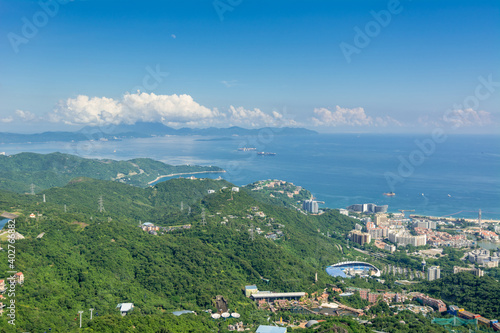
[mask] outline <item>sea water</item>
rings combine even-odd
[[[137,139],[127,139],[120,141],[91,141],[71,143],[9,144],[0,145],[0,150],[10,154],[26,151],[45,153],[56,151],[73,154],[88,158],[108,158],[123,160],[146,156],[170,164],[216,165],[226,170],[225,174],[208,174],[203,176],[214,178],[220,176],[239,186],[263,179],[276,179],[285,180],[308,189],[317,200],[326,202],[319,207],[342,208],[358,203],[389,204],[389,211],[414,210],[416,214],[476,218],[481,208],[483,218],[500,219],[500,136],[472,135],[454,135],[423,147],[417,143],[428,142],[433,138],[428,135],[323,134],[297,137],[276,135],[270,129],[252,137],[213,138],[190,136],[174,136]],[[276,156],[259,156],[257,151],[274,152]],[[244,147],[256,147],[256,151],[238,151]],[[396,193],[392,198],[383,194],[391,191]]]

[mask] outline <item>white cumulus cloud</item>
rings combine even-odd
[[[356,108],[344,108],[337,105],[333,111],[326,108],[315,108],[314,111],[315,116],[312,119],[313,124],[317,126],[378,126],[382,127],[392,125],[401,126],[401,123],[395,119],[388,116],[382,117],[376,117],[374,118],[366,114],[364,108],[360,107]]]
[[[63,122],[67,124],[77,124],[94,125],[117,124],[123,123],[132,124],[140,121],[169,123],[170,122],[186,123],[190,121],[194,121],[217,117],[219,112],[216,109],[212,110],[201,105],[194,101],[192,97],[188,95],[160,95],[137,92],[133,94],[127,93],[120,100],[104,97],[90,97],[82,95],[62,101],[58,105],[50,115],[51,122]]]
[[[19,118],[24,121],[29,121],[36,120],[39,118],[35,114],[29,111],[26,111],[20,110],[19,109],[15,111],[15,115]]]
[[[246,109],[242,107],[238,107],[230,106],[226,116],[227,120],[230,124],[234,126],[253,127],[261,127],[265,126],[272,127],[295,126],[298,124],[292,119],[288,119],[281,113],[274,111],[270,114],[264,112],[257,108],[255,108],[252,110]]]
[[[269,126],[278,127],[299,125],[293,120],[287,118],[284,114],[277,111],[267,113],[257,108],[251,109],[240,107],[231,106],[225,111],[220,111],[216,108],[212,109],[199,104],[189,95],[157,95],[153,93],[127,93],[118,100],[106,97],[91,97],[83,95],[60,101],[53,111],[49,115],[49,119],[53,122],[63,122],[67,124],[88,125],[99,126],[113,124],[133,124],[140,121],[145,122],[160,122],[168,126],[177,127],[237,126],[248,127],[262,127]]]
[[[442,120],[446,123],[456,127],[475,126],[480,126],[491,125],[493,122],[491,115],[491,113],[484,111],[476,111],[470,108],[464,110],[460,109],[450,110],[443,115]]]

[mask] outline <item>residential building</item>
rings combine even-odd
[[[371,303],[376,303],[379,299],[383,298],[383,294],[382,293],[374,292],[370,292],[368,295],[368,301]]]
[[[458,247],[456,248],[469,246],[471,243],[464,234],[452,235],[446,232],[440,232],[432,230],[427,228],[423,228],[415,227],[415,232],[419,235],[426,235],[427,239],[427,244],[431,245],[435,247],[443,247],[445,246]]]
[[[498,267],[500,261],[500,257],[498,256],[498,252],[492,253],[490,256],[490,251],[486,249],[475,249],[466,254],[470,262],[480,264],[484,266],[482,267],[487,267],[489,268],[494,267]]]
[[[456,274],[462,272],[470,272],[476,276],[480,277],[484,276],[484,272],[479,268],[468,268],[456,266],[454,266],[453,269],[453,273]]]
[[[394,253],[396,250],[396,246],[387,244],[384,246],[384,250],[391,251],[389,252]]]
[[[377,228],[369,229],[368,228],[368,233],[370,234],[372,239],[382,239],[387,238],[388,234],[388,228],[378,227]]]
[[[346,209],[341,209],[343,208],[339,209],[339,212],[341,215],[348,216],[348,210]]]
[[[425,305],[428,305],[436,309],[437,311],[442,312],[446,311],[447,309],[446,305],[443,301],[439,299],[435,299],[422,294],[418,294],[413,298]]]
[[[15,279],[16,283],[20,284],[24,283],[24,274],[21,272],[19,272],[15,274]]]
[[[309,212],[313,214],[317,214],[319,211],[319,209],[318,202],[311,199],[312,200],[304,200],[303,203],[302,208],[303,206],[303,210]]]
[[[424,220],[418,220],[414,223],[414,227],[429,229],[436,229],[437,224],[436,221]]]
[[[425,234],[416,236],[414,236],[406,232],[402,231],[394,231],[390,230],[392,231],[388,233],[388,237],[391,242],[395,243],[399,246],[405,246],[409,244],[413,245],[414,246],[422,246],[426,245],[426,242],[427,238]]]
[[[375,217],[375,222],[377,226],[388,225],[388,219],[386,215],[387,214],[376,214]]]
[[[371,241],[371,237],[369,233],[365,233],[358,230],[353,230],[352,232],[351,230],[350,236],[351,240],[356,243],[362,245],[366,243],[370,243]]]
[[[348,210],[356,212],[367,213],[386,213],[388,208],[388,205],[377,206],[377,205],[370,203],[366,204],[355,204],[348,207],[347,208]]]
[[[440,267],[438,266],[433,266],[428,268],[428,280],[431,281],[435,280],[440,278]]]
[[[357,292],[359,292],[361,298],[367,300],[368,300],[368,294],[370,293],[370,289],[363,288],[349,287],[345,289],[347,290],[346,291],[354,293]]]

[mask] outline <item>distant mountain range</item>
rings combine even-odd
[[[222,137],[258,135],[260,133],[273,133],[273,135],[314,135],[319,133],[303,128],[294,128],[286,127],[278,128],[268,127],[257,129],[247,129],[239,127],[219,128],[212,127],[208,128],[183,128],[177,129],[163,125],[162,123],[139,122],[132,125],[121,124],[101,127],[97,126],[87,126],[78,131],[73,132],[61,131],[46,132],[33,134],[24,134],[0,132],[0,143],[12,143],[43,142],[60,141],[64,142],[73,141],[99,140],[103,139],[114,140],[129,138],[142,138],[154,136],[176,135],[181,136],[217,136]]]

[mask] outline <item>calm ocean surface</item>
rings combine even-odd
[[[414,213],[441,216],[476,217],[480,208],[483,218],[500,219],[500,136],[449,136],[443,143],[435,143],[435,147],[424,152],[414,141],[430,140],[431,136],[419,135],[327,134],[299,137],[275,136],[270,132],[263,132],[257,137],[235,137],[228,139],[200,137],[159,137],[143,139],[129,139],[121,141],[64,143],[55,142],[39,144],[1,144],[0,150],[10,154],[26,151],[44,153],[57,151],[92,158],[110,158],[120,160],[141,157],[148,157],[172,164],[188,164],[217,165],[228,171],[221,176],[239,186],[263,179],[278,179],[290,181],[311,191],[318,200],[326,202],[323,207],[341,208],[356,203],[389,204],[389,211],[416,209]],[[255,147],[260,151],[275,152],[277,156],[259,156],[254,152],[237,151],[241,147]],[[391,198],[382,194],[393,190],[397,194]],[[408,161],[407,167],[401,167],[401,160]],[[208,177],[216,178],[220,174],[213,174]],[[387,180],[388,172],[392,176]]]

